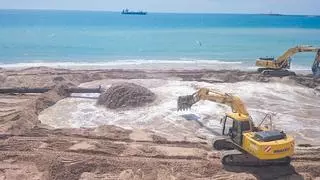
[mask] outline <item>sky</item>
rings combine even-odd
[[[266,13],[297,14],[320,15],[320,0],[0,0],[0,9],[46,9],[69,10],[92,10],[115,11],[120,11],[125,8],[128,8],[134,10],[144,10],[150,12],[173,12],[196,13]]]

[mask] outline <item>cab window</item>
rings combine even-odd
[[[244,121],[242,122],[241,123],[241,127],[242,131],[250,131],[250,122],[248,121]]]
[[[224,130],[223,134],[226,135],[229,133],[229,129],[233,127],[234,126],[233,123],[234,123],[233,119],[232,119],[228,117],[226,117],[225,127]]]

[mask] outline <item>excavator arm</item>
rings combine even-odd
[[[202,88],[198,90],[198,91],[191,95],[184,96],[180,96],[178,99],[178,111],[181,110],[189,109],[194,104],[201,100],[206,100],[218,103],[225,104],[231,107],[233,113],[237,113],[245,116],[249,116],[249,114],[244,104],[239,97],[226,93],[221,93],[217,91],[210,89],[206,88]]]
[[[279,56],[275,62],[279,64],[282,64],[283,62],[287,62],[293,55],[299,52],[316,52],[320,49],[318,48],[317,48],[310,46],[296,46],[298,47],[291,48],[284,53],[283,55]]]

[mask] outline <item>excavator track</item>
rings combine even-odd
[[[212,145],[215,150],[233,150],[234,148],[234,146],[229,137],[222,136],[218,136],[214,138],[212,142]]]
[[[288,76],[296,76],[296,73],[288,70],[275,70],[269,69],[261,70],[262,69],[258,70],[262,72],[260,73],[265,76],[279,77]]]
[[[261,160],[247,153],[243,153],[237,150],[230,150],[222,153],[222,155],[221,160],[223,165],[234,166],[255,166],[253,167],[262,166],[281,165],[285,166],[290,164],[292,158],[288,157],[280,159],[272,160]]]
[[[261,160],[249,154],[238,150],[240,147],[235,146],[228,137],[220,136],[222,137],[215,137],[213,140],[213,148],[217,150],[226,150],[222,152],[221,159],[221,161],[223,165],[234,166],[261,166],[280,165],[289,165],[291,161],[291,158],[285,158],[273,160]]]

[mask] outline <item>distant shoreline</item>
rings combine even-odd
[[[232,71],[253,72],[257,72],[257,67],[252,64],[245,63],[239,62],[231,62],[215,61],[213,60],[212,62],[208,61],[165,61],[155,62],[151,61],[147,62],[139,61],[141,62],[129,61],[120,62],[98,63],[83,63],[71,62],[49,63],[30,63],[4,64],[0,65],[0,70],[21,70],[31,68],[39,68],[41,67],[74,70],[81,70],[85,71],[96,70],[113,70],[134,71],[138,70],[139,71]],[[298,74],[312,74],[310,67],[301,67],[297,66],[291,68],[290,71],[294,71]]]

